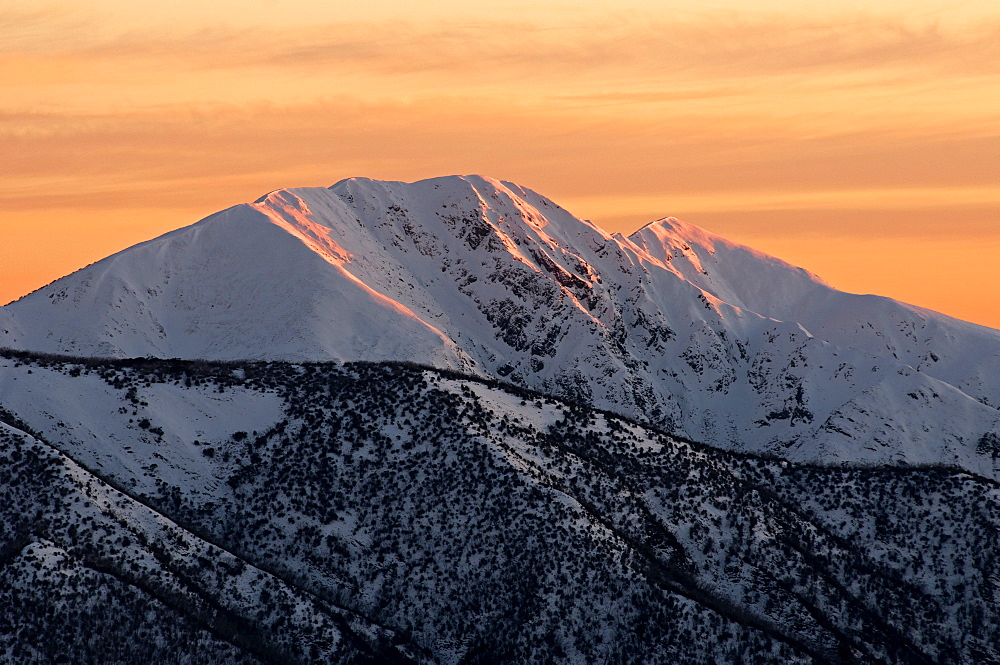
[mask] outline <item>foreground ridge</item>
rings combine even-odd
[[[953,468],[821,468],[688,443],[617,416],[510,386],[398,363],[313,364],[56,358],[9,352],[0,355],[0,462],[7,477],[22,480],[3,486],[0,544],[0,603],[11,609],[0,628],[0,652],[20,662],[175,662],[179,653],[190,662],[645,662],[653,656],[673,662],[966,663],[997,661],[997,483]]]

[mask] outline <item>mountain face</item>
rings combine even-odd
[[[608,234],[528,189],[479,177],[449,177],[406,184],[354,179],[327,188],[281,190],[121,252],[0,309],[0,414],[0,663],[95,663],[480,665],[506,663],[767,663],[905,665],[1000,663],[1000,333],[883,298],[842,294],[800,269],[673,219],[657,220],[628,237]]]
[[[611,235],[519,185],[471,176],[403,183],[350,179],[326,188],[279,190],[103,260],[0,309],[0,346],[89,356],[316,361],[339,360],[403,360],[495,378],[614,411],[689,438],[729,448],[775,453],[789,459],[959,464],[980,474],[996,474],[1000,439],[1000,332],[879,297],[842,294],[807,272],[674,219],[659,220],[628,236]]]
[[[0,353],[0,465],[0,490],[0,661],[24,663],[646,663],[1000,663],[1000,581],[997,577],[1000,484],[956,467],[825,467],[731,452],[678,439],[625,418],[506,384],[397,363],[217,363],[164,360],[63,359],[8,351]]]

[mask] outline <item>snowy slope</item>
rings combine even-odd
[[[960,463],[977,472],[994,472],[990,434],[1000,431],[1000,332],[885,299],[840,293],[803,270],[670,218],[654,222],[628,237],[609,234],[522,186],[468,175],[405,183],[350,179],[326,188],[279,190],[98,262],[0,310],[0,345],[39,351],[122,357],[323,360],[406,360],[490,376],[615,410],[707,443],[775,452],[792,458]]]
[[[128,249],[59,281],[7,307],[24,332],[9,335],[9,344],[90,355],[181,357],[276,357],[302,359],[363,356],[373,358],[419,357],[447,367],[460,365],[460,352],[436,328],[361,282],[343,268],[344,259],[335,243],[319,244],[281,221],[273,206],[240,205],[221,212],[194,225]],[[393,330],[393,336],[371,335],[372,330]]]
[[[166,513],[136,499],[131,492],[109,484],[102,473],[83,467],[51,445],[0,420],[0,469],[18,482],[0,484],[0,605],[6,609],[0,623],[0,661],[15,663],[201,663],[216,665],[323,662],[362,663],[410,663],[391,646],[393,634],[367,619],[324,600],[241,555],[209,541],[174,522]]]
[[[399,364],[212,363],[173,361],[62,360],[6,352],[0,355],[0,472],[11,481],[0,484],[0,608],[0,660],[5,662],[282,663],[706,663],[899,664],[996,662],[1000,631],[997,534],[1000,492],[997,482],[952,468],[816,466],[729,452],[676,439],[615,416],[511,386]]]

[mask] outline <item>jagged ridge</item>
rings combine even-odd
[[[618,411],[699,440],[806,460],[948,462],[990,475],[997,471],[993,442],[1000,431],[1000,333],[882,298],[842,294],[800,269],[673,219],[658,220],[628,237],[610,235],[524,187],[475,176],[430,179],[410,184],[350,179],[325,188],[281,190],[108,258],[0,310],[0,343],[15,348],[94,355],[230,359],[341,360],[407,360],[494,377]]]

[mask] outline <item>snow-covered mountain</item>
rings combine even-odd
[[[1000,657],[1000,579],[997,575],[1000,484],[957,468],[806,466],[682,441],[622,418],[512,386],[395,363],[313,364],[58,359],[0,351],[0,544],[0,663],[441,665],[529,663],[899,665],[996,663]]]
[[[350,179],[327,188],[280,190],[100,261],[0,309],[0,345],[36,351],[119,357],[312,360],[405,360],[492,377],[613,410],[691,438],[728,447],[774,452],[791,459],[957,463],[978,473],[994,474],[1000,445],[1000,332],[880,297],[843,294],[801,269],[674,219],[661,219],[624,238],[577,218],[543,196],[514,184],[468,175],[405,183]]]

